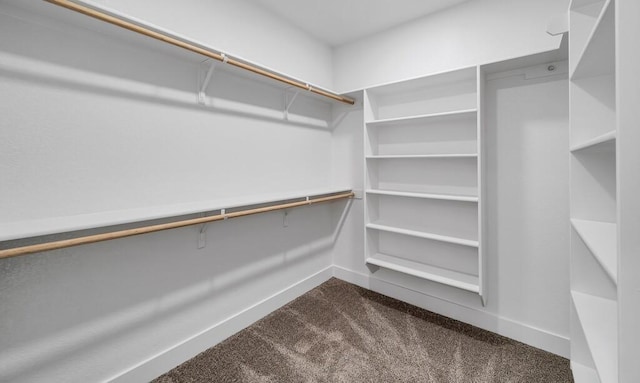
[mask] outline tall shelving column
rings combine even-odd
[[[417,79],[370,88],[365,91],[365,225],[365,263],[378,268],[384,268],[482,295],[482,275],[481,196],[479,192],[481,181],[481,144],[478,112],[480,75],[477,66]]]
[[[618,249],[617,146],[615,48],[615,0],[573,0],[570,7],[570,37],[569,45],[571,130],[570,135],[571,169],[571,302],[571,365],[576,382],[592,382],[613,383],[618,382],[618,265],[619,253]]]

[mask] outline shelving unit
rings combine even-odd
[[[570,9],[570,44],[569,49],[571,134],[570,132],[571,182],[571,295],[573,306],[571,324],[571,364],[576,382],[592,382],[613,383],[618,382],[618,285],[618,193],[616,80],[615,65],[615,0],[573,0]]]
[[[365,260],[367,264],[450,286],[482,295],[482,247],[480,209],[481,202],[480,185],[482,163],[480,145],[479,93],[480,73],[479,68],[474,67],[371,88],[365,91],[365,244]]]
[[[612,223],[573,219],[571,221],[573,229],[576,231],[592,254],[598,262],[615,283],[617,279],[617,245],[616,241],[617,225]]]
[[[617,365],[617,303],[612,300],[577,292],[572,292],[572,299],[576,309],[578,319],[579,319],[585,334],[587,343],[593,359],[599,377],[601,382],[618,382]]]

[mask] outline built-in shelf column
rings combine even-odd
[[[576,382],[618,383],[618,266],[619,252],[618,248],[617,129],[615,54],[615,0],[573,0],[570,11],[569,58],[570,75],[571,141],[569,147],[571,162],[571,296],[572,300],[571,337],[571,364]]]
[[[474,67],[367,89],[365,100],[365,239],[365,262],[376,268],[382,268],[479,294],[482,294],[482,268],[481,253],[482,245],[480,207],[481,154],[479,112],[479,68]]]

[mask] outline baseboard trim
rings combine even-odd
[[[182,342],[140,363],[108,380],[110,382],[121,383],[149,381],[159,376],[174,367],[192,358],[203,351],[219,343],[300,296],[330,279],[333,275],[333,266],[329,266],[315,274],[280,291],[236,314],[218,323]]]
[[[498,316],[489,312],[469,307],[463,306],[427,295],[360,273],[334,265],[333,276],[337,278],[370,290],[392,297],[450,318],[458,320],[552,353],[569,359],[570,349],[570,343],[569,338],[540,329],[521,322]]]

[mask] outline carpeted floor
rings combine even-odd
[[[568,360],[512,340],[395,300],[336,279],[332,279],[223,342],[170,371],[153,382],[160,383],[199,382],[448,382],[505,382],[560,383],[573,382]]]

